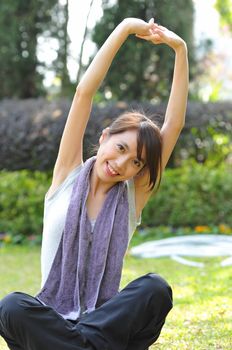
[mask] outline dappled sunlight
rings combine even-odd
[[[6,344],[4,340],[3,341],[3,337],[2,339],[0,335],[0,349],[3,350],[9,350],[9,349]]]

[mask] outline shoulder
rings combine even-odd
[[[83,167],[83,163],[81,163],[70,169],[69,170],[65,169],[60,171],[60,176],[53,177],[53,180],[51,185],[45,197],[46,200],[49,200],[53,198],[65,188],[69,186],[74,182],[76,177],[79,173]]]

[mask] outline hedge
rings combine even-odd
[[[1,171],[0,174],[0,232],[5,233],[9,233],[15,235],[25,235],[27,236],[36,234],[38,235],[42,233],[43,215],[43,202],[44,196],[49,186],[50,181],[50,177],[47,173],[37,172],[39,171],[32,172],[25,170],[20,171],[11,172]]]
[[[195,164],[186,166],[176,169],[167,169],[162,180],[161,187],[157,194],[152,196],[143,212],[142,219],[142,227],[161,225],[166,225],[177,227],[188,225],[192,226],[203,225],[216,225],[225,224],[232,227],[232,178],[230,169],[225,166],[221,166],[214,169],[210,169],[205,166]],[[41,235],[42,230],[43,208],[43,200],[51,179],[49,174],[36,171],[34,172],[24,170],[22,171],[8,172],[4,171],[0,172],[0,232],[15,235],[22,234],[27,236],[32,235]]]
[[[226,224],[232,227],[232,184],[231,167],[225,165],[215,168],[211,168],[198,164],[194,164],[175,169],[166,169],[162,180],[161,187],[157,194],[152,196],[149,201],[143,212],[143,225],[151,226],[158,225],[170,225],[175,227],[188,225],[192,226],[201,225],[213,225]]]
[[[6,100],[0,101],[0,169],[4,169],[10,171],[24,169],[47,171],[53,169],[55,162],[62,133],[71,103],[69,99],[62,99],[55,101],[50,101],[40,98],[38,99],[16,100]],[[186,123],[168,165],[174,167],[179,166],[183,159],[190,158],[202,163],[209,159],[214,161],[214,165],[227,159],[232,152],[232,102],[209,103],[207,104],[196,102],[189,102],[186,117]],[[94,104],[87,128],[84,141],[85,158],[89,157],[92,146],[98,143],[101,130],[110,124],[114,118],[126,110],[142,108],[149,116],[153,115],[156,122],[161,125],[164,117],[166,104],[153,104],[147,103],[139,104],[135,102],[129,104],[120,102],[116,102],[113,104],[108,104],[104,106]]]

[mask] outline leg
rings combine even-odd
[[[63,319],[62,317],[51,308],[43,305],[36,299],[26,294],[17,292],[10,294],[0,301],[0,333],[7,343],[9,348],[12,350],[49,350],[53,349],[58,350],[95,350],[82,336],[73,323]]]
[[[172,307],[172,292],[170,287],[160,276],[153,274],[148,274],[133,281],[118,294],[100,307],[82,318],[76,327],[82,332],[91,343],[95,345],[97,349],[122,350],[144,350],[157,340],[168,313]]]

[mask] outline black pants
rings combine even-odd
[[[110,300],[92,312],[84,316],[77,322],[66,320],[64,319],[50,307],[42,305],[37,299],[24,293],[16,292],[10,294],[0,301],[0,334],[5,340],[11,350],[131,350],[145,350],[156,341],[160,333],[166,317],[172,306],[172,292],[170,287],[160,276],[153,274],[148,274],[131,282],[126,287]]]

